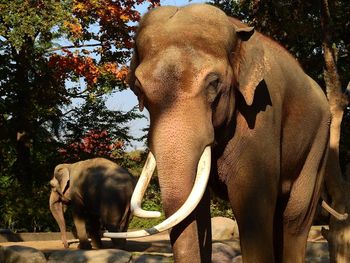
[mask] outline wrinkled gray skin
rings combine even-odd
[[[220,195],[229,199],[239,226],[241,247],[244,261],[249,263],[266,262],[304,262],[307,236],[319,197],[324,171],[324,162],[328,149],[330,116],[327,101],[320,87],[304,73],[297,61],[284,49],[273,41],[236,20],[228,17],[217,8],[206,5],[191,5],[183,8],[171,7],[161,7],[151,11],[141,20],[136,37],[136,46],[128,81],[132,89],[138,97],[141,109],[145,106],[150,114],[149,146],[156,159],[163,204],[166,216],[170,216],[183,204],[191,190],[198,161],[206,145],[212,145],[212,164],[210,185]],[[210,197],[207,190],[201,202],[190,216],[171,230],[170,235],[176,262],[211,262]]]
[[[65,248],[68,248],[64,215],[65,205],[72,205],[73,218],[79,240],[79,248],[84,249],[91,249],[91,245],[88,239],[87,228],[87,224],[92,241],[92,245],[97,248],[102,247],[100,231],[101,227],[105,227],[108,231],[118,232],[127,230],[130,217],[130,201],[135,184],[133,176],[125,169],[119,166],[113,162],[103,158],[96,158],[69,164],[60,164],[55,167],[53,179],[50,182],[52,189],[49,202],[50,209],[60,228],[62,241]],[[125,242],[125,240],[112,239],[115,246],[122,246]]]

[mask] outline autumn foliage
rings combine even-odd
[[[114,140],[107,130],[100,131],[96,130],[89,131],[82,137],[80,141],[74,142],[64,148],[60,148],[59,151],[62,156],[64,160],[71,162],[77,161],[82,159],[82,155],[86,158],[99,157],[103,157],[111,159],[116,159],[120,158],[120,154],[124,149],[124,142],[121,140]]]
[[[67,79],[69,74],[72,73],[79,77],[85,77],[87,83],[92,84],[96,83],[98,78],[100,75],[100,71],[91,57],[85,57],[74,54],[68,50],[64,50],[67,55],[60,55],[54,54],[50,57],[48,66],[54,70],[55,77],[59,79]]]
[[[127,72],[127,67],[125,66],[118,67],[118,64],[115,62],[107,62],[99,66],[94,59],[88,56],[82,56],[78,54],[65,49],[66,50],[61,50],[66,54],[64,55],[53,54],[50,58],[48,64],[50,68],[52,68],[57,79],[64,80],[68,78],[69,74],[73,74],[77,77],[84,77],[89,87],[90,85],[96,84],[99,78],[100,77],[107,74],[118,80],[122,81],[125,79]]]
[[[49,59],[49,66],[55,70],[55,74],[58,79],[67,79],[71,73],[76,77],[84,77],[89,88],[97,83],[99,78],[109,74],[113,78],[119,81],[123,81],[127,73],[127,67],[122,64],[125,60],[126,51],[119,51],[120,56],[116,60],[112,50],[117,49],[131,50],[132,46],[132,38],[136,28],[135,24],[140,18],[140,14],[134,7],[144,2],[144,0],[112,1],[109,0],[97,1],[92,0],[86,1],[73,0],[72,5],[72,12],[73,16],[69,21],[65,21],[64,25],[76,47],[84,47],[85,41],[92,41],[96,44],[86,44],[93,49],[77,49],[73,52],[66,48],[61,48],[61,54],[53,53]],[[159,1],[155,0],[149,1],[150,7],[154,7],[159,5]],[[91,32],[91,27],[99,28],[98,34]],[[101,56],[100,62],[91,57],[94,56]]]

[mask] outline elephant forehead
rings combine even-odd
[[[148,59],[144,59],[141,63],[136,73],[137,74],[142,71],[148,78],[151,73],[156,80],[162,79],[170,75],[177,80],[180,80],[181,76],[183,76],[186,71],[189,70],[193,73],[198,73],[209,64],[211,64],[207,62],[214,60],[210,56],[191,47],[184,47],[170,46],[166,48],[161,50],[160,50]]]
[[[190,32],[192,28],[196,28],[198,32],[203,33],[208,29],[213,28],[219,31],[222,30],[226,30],[229,26],[228,18],[224,12],[217,8],[210,5],[206,5],[200,4],[201,5],[194,4],[196,5],[190,5],[183,7],[172,7],[170,6],[157,8],[148,13],[143,18],[140,23],[140,29],[147,27],[154,26],[158,28],[168,29],[169,31],[178,30],[176,29],[182,30],[187,28]]]
[[[195,5],[191,8],[183,8],[177,9],[170,15],[167,8],[153,12],[146,16],[140,24],[136,42],[137,48],[140,54],[141,58],[145,57],[152,56],[159,51],[170,46],[186,47],[190,46],[195,49],[204,51],[204,52],[218,56],[226,55],[232,46],[234,30],[230,24],[226,15],[221,10],[203,5]]]
[[[165,91],[168,93],[175,93],[179,90],[185,91],[184,96],[189,96],[194,95],[200,91],[200,84],[207,74],[212,71],[216,64],[223,62],[212,56],[189,47],[187,48],[180,48],[175,46],[171,46],[159,52],[151,58],[147,60],[143,60],[136,70],[135,74],[144,87],[145,91],[151,98],[153,94],[159,94],[160,91]]]

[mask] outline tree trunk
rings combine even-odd
[[[27,189],[31,189],[31,184],[32,180],[31,175],[31,161],[30,146],[30,142],[28,134],[24,131],[17,131],[16,138],[16,148],[17,152],[16,169],[16,176],[21,183],[22,183],[23,187]]]
[[[348,103],[347,97],[343,94],[340,80],[336,65],[337,59],[337,51],[332,42],[332,32],[329,0],[322,0],[321,23],[323,34],[323,46],[325,65],[324,78],[332,117],[330,131],[330,150],[327,164],[325,182],[327,191],[331,198],[333,207],[339,212],[345,212],[349,214],[350,210],[350,184],[343,178],[339,161],[339,146],[341,126],[344,110]],[[329,224],[329,231],[325,230],[322,232],[329,243],[330,262],[350,262],[350,220],[340,221],[331,217]]]
[[[27,59],[33,44],[32,41],[27,39],[21,50],[17,52],[13,47],[12,51],[16,62],[16,71],[15,75],[17,95],[16,102],[16,109],[14,113],[14,127],[12,135],[15,141],[16,153],[16,161],[14,165],[15,175],[18,180],[24,189],[29,193],[32,185],[31,168],[31,135],[30,133],[31,129],[30,114],[31,110],[30,103],[30,94],[31,92],[30,87],[31,85],[29,79],[29,67],[30,63]]]

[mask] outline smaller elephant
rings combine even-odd
[[[135,185],[135,179],[128,171],[109,160],[102,158],[94,158],[70,164],[60,164],[55,167],[53,179],[49,182],[52,188],[49,201],[50,209],[60,228],[62,242],[65,248],[69,248],[66,235],[66,226],[64,216],[64,212],[69,204],[72,208],[73,218],[79,240],[79,249],[91,249],[91,245],[88,239],[87,230],[87,226],[94,247],[98,248],[102,247],[100,230],[102,226],[109,231],[126,231],[131,217],[130,201]],[[112,239],[113,244],[116,246],[124,244],[125,240]]]

